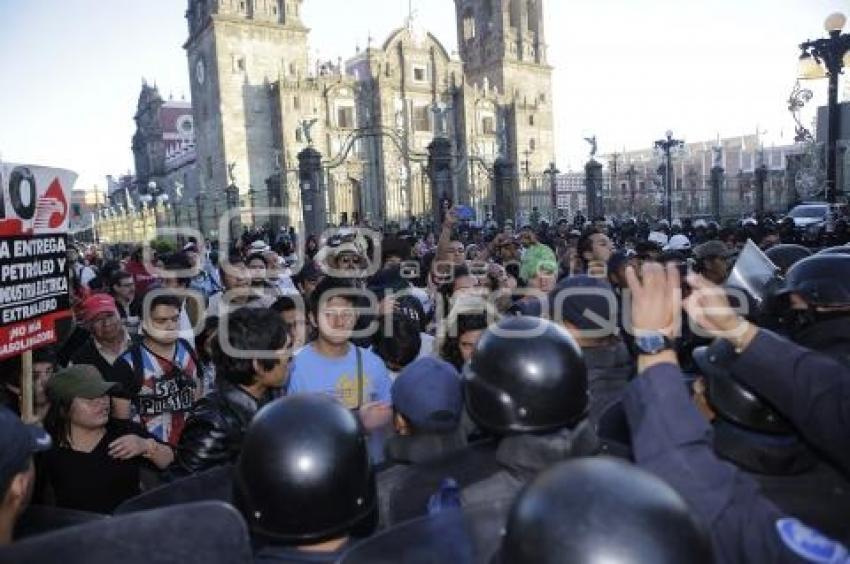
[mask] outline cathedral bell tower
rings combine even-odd
[[[496,90],[502,102],[501,110],[508,144],[506,157],[513,162],[520,177],[520,209],[523,205],[522,192],[542,189],[542,173],[554,158],[554,119],[552,105],[552,67],[548,64],[545,37],[543,0],[455,0],[459,51],[463,62],[466,82],[484,91]],[[528,207],[535,205],[528,199]]]
[[[185,44],[190,75],[199,174],[202,190],[224,202],[224,191],[231,181],[240,189],[240,203],[266,206],[266,181],[280,168],[280,150],[275,141],[275,114],[269,85],[280,80],[297,80],[307,75],[308,59],[308,29],[303,25],[300,15],[303,0],[189,0],[186,15],[190,35]],[[211,225],[219,220],[205,210],[205,223]],[[251,216],[246,208],[246,219]]]

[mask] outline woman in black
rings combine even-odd
[[[174,458],[171,448],[154,440],[142,427],[128,421],[110,420],[110,393],[117,384],[105,381],[95,367],[88,365],[75,365],[57,374],[48,384],[48,394],[52,403],[43,424],[53,440],[53,447],[43,454],[38,466],[47,496],[51,497],[59,507],[109,514],[123,501],[140,493],[140,466],[152,462],[157,468],[166,468]]]

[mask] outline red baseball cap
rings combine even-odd
[[[111,313],[118,314],[118,309],[112,296],[102,293],[97,293],[85,299],[81,306],[84,318],[87,321],[102,313]]]

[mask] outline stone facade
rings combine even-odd
[[[132,146],[135,168],[135,176],[116,183],[110,180],[108,193],[111,204],[120,205],[125,209],[139,206],[141,196],[150,192],[149,183],[153,182],[155,186],[153,197],[158,197],[157,205],[167,207],[176,216],[191,218],[197,223],[197,211],[190,209],[200,192],[200,181],[196,163],[195,129],[192,105],[184,100],[164,100],[156,86],[152,86],[143,81],[134,118],[136,130],[132,138]],[[211,225],[212,217],[206,221]]]
[[[322,154],[323,182],[328,223],[337,224],[360,222],[409,224],[412,220],[429,218],[434,204],[426,169],[429,145],[436,136],[449,139],[452,146],[452,200],[474,207],[481,221],[492,209],[492,165],[499,156],[536,173],[545,169],[553,155],[553,120],[551,104],[551,68],[546,63],[541,1],[456,0],[461,59],[451,56],[435,36],[420,29],[413,17],[378,46],[371,45],[348,60],[311,64],[308,57],[308,30],[299,17],[303,0],[188,0],[189,38],[185,46],[190,70],[200,183],[205,198],[221,200],[229,184],[238,187],[243,223],[265,223],[250,210],[278,201],[288,210],[290,223],[299,224],[301,213],[296,156],[309,145]],[[477,29],[491,29],[490,33],[466,34],[468,14],[475,14]],[[515,190],[532,189],[532,182],[517,175]]]

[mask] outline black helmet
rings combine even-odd
[[[779,295],[794,293],[800,294],[809,305],[816,306],[839,306],[850,305],[850,256],[839,254],[824,254],[809,257],[798,262],[787,272],[785,284]]]
[[[836,246],[828,248],[822,250],[817,253],[819,255],[837,254],[844,255],[850,255],[850,245],[845,245],[841,246]]]
[[[567,562],[577,564],[614,561],[618,562],[664,564],[698,564],[712,562],[711,544],[706,533],[691,515],[684,500],[666,483],[634,465],[608,457],[588,457],[560,463],[541,474],[519,495],[510,511],[502,544],[502,561],[506,564],[523,563],[548,564]]]
[[[765,255],[783,272],[787,272],[790,267],[801,260],[812,255],[812,251],[805,246],[794,244],[780,244],[772,247],[765,251]]]
[[[468,411],[476,423],[486,430],[498,434],[513,432],[543,432],[576,425],[586,414],[588,402],[586,369],[579,347],[567,331],[550,321],[533,317],[509,317],[487,329],[478,342],[471,361],[464,370],[466,403]]]
[[[790,435],[795,434],[794,428],[782,415],[749,388],[739,383],[732,375],[729,368],[735,357],[733,344],[719,338],[711,346],[695,348],[693,352],[693,358],[706,381],[707,392],[705,397],[718,416],[738,426],[762,433],[781,435]]]
[[[332,398],[320,395],[305,394],[279,399],[262,408],[256,415],[248,428],[234,473],[234,504],[243,514],[252,533],[285,544],[309,544],[343,535],[373,516],[376,508],[376,489],[365,438],[354,415]]]

